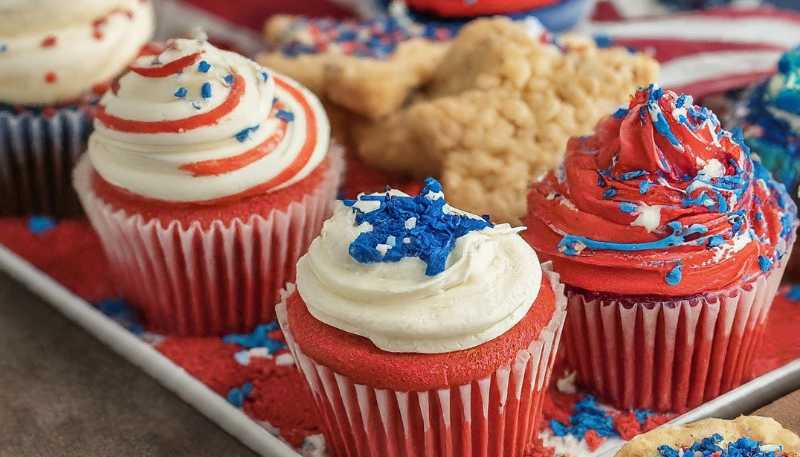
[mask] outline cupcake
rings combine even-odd
[[[751,153],[738,132],[725,131],[709,109],[693,105],[691,98],[652,86],[638,90],[628,105],[600,122],[591,136],[570,139],[564,164],[531,188],[526,237],[542,258],[550,260],[566,285],[569,305],[564,344],[570,364],[577,370],[579,382],[618,407],[680,412],[713,398],[749,379],[752,356],[757,352],[771,306],[796,235],[797,209],[785,190]]]
[[[517,233],[521,230],[461,211],[446,205],[440,184],[429,177],[419,195],[412,197],[396,190],[366,195],[340,203],[305,256],[298,261],[296,289],[290,287],[276,311],[288,344],[313,393],[328,442],[336,455],[367,456],[402,455],[521,456],[532,442],[565,317],[566,301],[560,281],[548,264],[540,264],[535,253]]]
[[[0,216],[21,215],[36,213],[60,216],[76,213],[79,206],[70,185],[70,172],[84,150],[92,125],[93,106],[112,79],[121,73],[150,38],[154,28],[153,9],[150,1],[130,0],[75,0],[67,7],[60,0],[32,0],[0,3],[0,91],[0,195]]]
[[[763,165],[772,173],[775,178],[784,183],[791,195],[796,199],[800,180],[800,84],[800,47],[787,51],[780,59],[777,73],[745,93],[745,97],[735,111],[733,122],[743,129],[746,142],[759,157]]]
[[[274,318],[274,308],[284,283],[293,279],[296,263],[329,215],[342,171],[341,154],[334,149],[329,153],[329,123],[318,99],[300,85],[237,54],[218,49],[203,40],[172,39],[158,55],[140,57],[101,100],[96,111],[95,130],[89,139],[88,152],[75,169],[75,186],[88,217],[102,240],[120,293],[141,312],[150,329],[163,333],[183,335],[214,335],[247,331]]]
[[[753,457],[795,457],[800,455],[800,437],[773,419],[755,416],[742,416],[734,420],[707,419],[686,425],[665,426],[635,437],[617,453],[615,457],[673,457],[684,456]]]

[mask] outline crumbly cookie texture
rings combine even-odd
[[[665,444],[675,448],[687,448],[695,443],[716,433],[721,435],[726,442],[734,441],[743,437],[748,437],[756,440],[764,444],[773,444],[782,445],[785,453],[791,456],[800,456],[800,437],[785,428],[774,419],[756,416],[742,416],[734,420],[708,419],[683,426],[664,426],[634,438],[629,442],[617,453],[615,457],[659,457],[658,447]]]
[[[355,113],[371,119],[376,119],[396,111],[404,104],[410,93],[429,81],[448,48],[448,43],[430,41],[422,38],[414,38],[398,44],[392,55],[385,59],[380,59],[350,56],[336,50],[297,56],[287,56],[279,52],[262,53],[257,59],[261,64],[294,78],[317,94]],[[285,39],[285,34],[294,19],[290,16],[276,16],[266,22],[264,33],[267,41],[278,48]]]
[[[530,183],[560,163],[568,137],[590,133],[598,120],[625,102],[635,89],[657,79],[658,64],[643,54],[630,54],[625,48],[599,49],[590,41],[574,37],[563,39],[564,50],[529,35],[523,28],[504,18],[475,20],[461,31],[424,88],[424,94],[402,109],[376,122],[355,127],[353,134],[360,156],[375,167],[421,176],[440,175],[453,205],[478,214],[491,214],[496,221],[517,223],[526,211],[526,194]]]

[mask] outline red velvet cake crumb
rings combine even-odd
[[[225,397],[232,388],[238,387],[247,382],[251,382],[255,372],[251,367],[240,365],[234,358],[234,354],[242,349],[239,346],[225,343],[219,338],[168,338],[156,347],[161,353],[198,379],[221,396]]]

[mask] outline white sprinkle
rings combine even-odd
[[[251,357],[260,358],[272,358],[271,354],[268,351],[266,347],[258,347],[250,349],[250,355]]]
[[[549,201],[555,199],[558,194],[554,192],[551,192],[547,194],[546,199]]]
[[[714,158],[709,160],[707,164],[702,168],[701,173],[711,178],[718,178],[725,175],[725,168],[722,163],[718,160]]]
[[[396,245],[396,237],[392,235],[388,235],[386,240],[386,244],[392,247],[395,247]]]
[[[783,445],[777,444],[764,444],[758,447],[763,452],[782,452],[783,450]]]
[[[376,210],[380,208],[381,201],[375,200],[362,200],[358,199],[352,206],[357,209],[364,213],[368,213]]]
[[[406,244],[410,244],[411,242],[411,241],[410,237],[404,237],[403,239],[403,243]]]
[[[428,192],[425,197],[427,199],[431,201],[435,201],[444,198],[444,195],[442,191],[438,192],[428,191]]]
[[[407,230],[411,230],[415,228],[417,220],[416,217],[409,217],[405,222],[405,227]]]
[[[557,389],[561,392],[567,394],[574,394],[577,392],[576,387],[576,379],[577,371],[569,371],[564,377],[557,380]]]
[[[651,206],[644,203],[641,203],[637,208],[634,213],[638,215],[637,218],[630,223],[631,226],[642,226],[646,231],[651,232],[657,229],[661,224],[660,210],[664,207],[661,205],[655,205]]]
[[[301,455],[304,457],[323,457],[328,455],[326,451],[326,444],[324,436],[320,434],[308,436],[304,439],[301,451]]]
[[[393,247],[387,244],[377,244],[375,248],[382,256],[385,256],[387,252]]]
[[[249,365],[250,361],[250,354],[248,350],[245,350],[235,353],[234,357],[237,362],[241,365],[245,366]]]
[[[294,360],[290,353],[286,352],[279,355],[275,358],[275,364],[279,366],[289,366],[294,365]]]
[[[572,201],[562,196],[559,201],[560,204],[574,211],[577,211],[577,208]]]

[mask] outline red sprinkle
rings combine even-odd
[[[56,82],[58,78],[56,73],[51,71],[45,74],[45,81],[50,84],[52,84]]]
[[[94,29],[93,32],[93,37],[98,41],[103,39],[104,35],[102,31],[98,29]]]
[[[49,35],[43,39],[40,45],[43,48],[49,48],[54,46],[57,44],[57,40],[56,36],[52,35]]]
[[[622,413],[622,412],[615,415],[613,419],[614,426],[617,431],[623,440],[630,440],[641,432],[641,427],[634,413],[632,412],[628,412]]]
[[[645,421],[643,428],[643,432],[647,432],[660,426],[672,419],[668,416],[648,416]]]
[[[596,450],[605,442],[605,438],[599,436],[595,430],[591,429],[585,433],[584,438],[590,451],[594,452]]]

